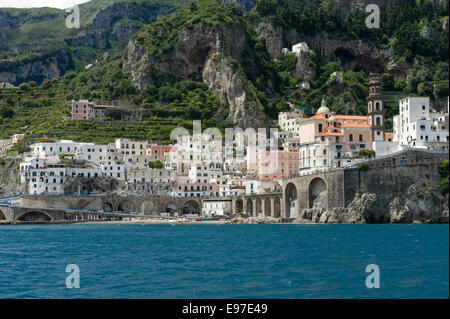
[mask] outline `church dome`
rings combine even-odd
[[[326,106],[326,101],[324,100],[322,100],[321,107],[317,110],[316,114],[321,114],[330,113],[330,109]]]

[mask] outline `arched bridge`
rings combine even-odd
[[[262,215],[268,217],[282,217],[281,208],[281,202],[282,196],[281,192],[279,193],[257,194],[238,196],[232,198],[232,210],[234,214],[244,214],[248,216],[255,217]]]

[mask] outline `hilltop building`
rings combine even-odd
[[[296,54],[306,53],[310,51],[308,47],[307,43],[303,42],[296,44],[292,46],[292,52]]]

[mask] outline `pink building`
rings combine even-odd
[[[174,146],[168,145],[163,145],[151,144],[149,149],[148,150],[147,154],[151,159],[152,160],[158,160],[163,161],[167,158],[168,158],[173,147]]]
[[[296,151],[286,151],[276,150],[278,151],[265,152],[260,154],[258,163],[259,177],[260,180],[271,181],[275,179],[279,179],[293,175],[298,174],[299,168],[299,153]]]
[[[92,117],[93,112],[92,107],[92,103],[87,100],[83,100],[77,101],[72,100],[72,104],[71,119],[74,120],[90,120]]]

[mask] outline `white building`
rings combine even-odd
[[[45,157],[58,155],[69,154],[75,155],[78,148],[83,145],[94,145],[91,143],[79,143],[69,140],[62,140],[58,141],[39,142],[34,144],[30,147],[33,155],[40,157]]]
[[[47,162],[42,165],[40,158],[35,160],[31,161],[29,166],[25,165],[21,165],[21,173],[28,177],[29,181],[28,188],[29,186],[29,193],[35,195],[39,195],[44,193],[49,194],[60,194],[64,193],[64,186],[68,177],[91,178],[99,178],[102,174],[99,167],[68,166],[63,164]]]
[[[6,82],[1,82],[0,85],[0,89],[7,88],[5,89],[11,88],[15,88],[13,84]]]
[[[214,199],[204,199],[203,202],[203,208],[202,213],[207,216],[219,216],[230,215],[232,212],[232,200],[230,199],[218,198]]]
[[[146,168],[148,169],[141,169],[133,168],[128,171],[127,176],[127,180],[128,188],[130,191],[161,196],[164,195],[168,195],[173,187],[176,176],[174,172],[170,170],[153,168],[155,169]]]
[[[430,102],[428,97],[407,97],[399,101],[399,115],[394,116],[393,122],[394,124],[394,142],[398,143],[401,147],[406,147],[429,148],[434,147],[439,144],[446,144],[449,140],[448,123],[445,122],[445,117],[435,112],[430,112]]]
[[[209,164],[191,164],[189,171],[189,182],[192,183],[206,184],[209,183],[221,183],[222,177],[222,170],[215,168],[213,163]]]
[[[303,52],[305,53],[309,52],[309,49],[307,43],[303,42],[293,45],[292,50],[293,53],[299,54]]]

